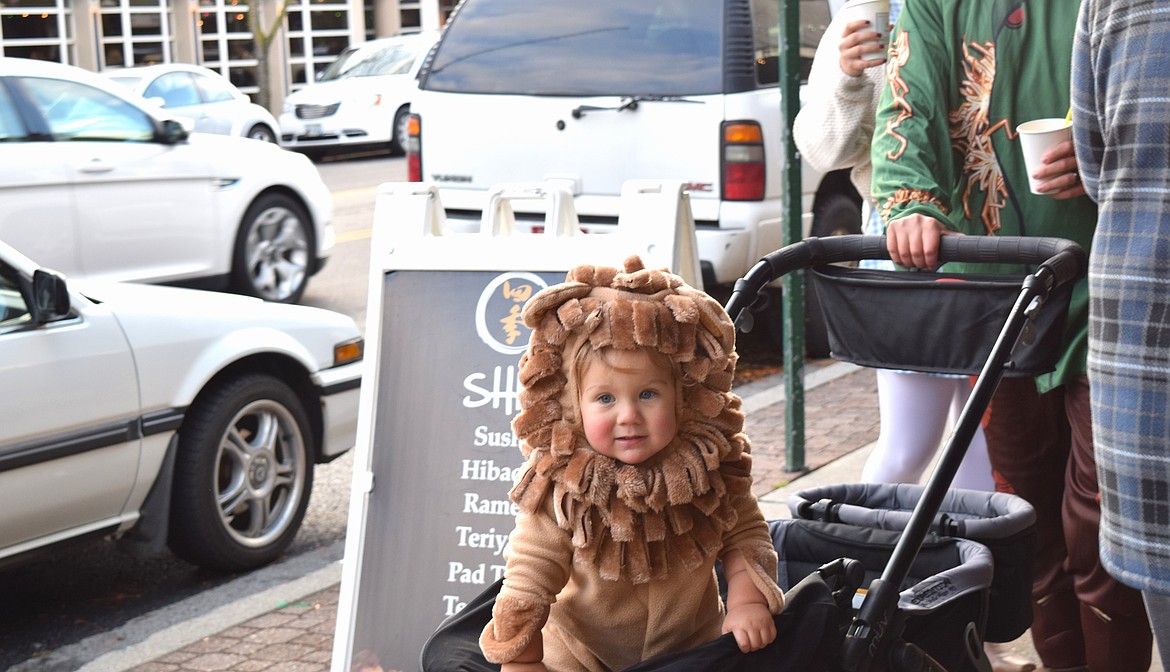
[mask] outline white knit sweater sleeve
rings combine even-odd
[[[877,98],[884,80],[884,66],[869,67],[862,75],[855,77],[847,75],[840,69],[838,45],[844,32],[846,12],[838,12],[823,35],[816,51],[804,97],[806,102],[794,120],[794,140],[802,155],[812,167],[822,172],[859,166],[868,167],[870,147],[874,130]]]

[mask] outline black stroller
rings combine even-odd
[[[810,268],[825,315],[833,356],[867,366],[978,375],[972,394],[926,485],[842,485],[799,492],[788,500],[795,519],[769,522],[780,560],[779,584],[786,590],[787,608],[777,617],[778,639],[762,651],[742,655],[729,634],[691,650],[643,661],[627,672],[760,670],[767,671],[991,670],[982,654],[982,641],[1011,641],[1029,627],[1033,510],[1023,499],[1010,495],[948,489],[996,387],[1004,375],[1035,375],[1052,369],[1058,354],[1071,286],[1088,269],[1085,254],[1075,243],[1060,239],[992,237],[943,237],[940,260],[1035,265],[1037,270],[1023,277],[870,271],[831,265],[865,259],[888,259],[884,237],[844,236],[801,241],[768,255],[737,283],[726,308],[743,330],[751,330],[751,307],[766,284],[788,273]],[[444,672],[499,669],[478,657],[478,635],[491,616],[497,583],[442,624],[423,648],[420,665],[424,672]],[[922,339],[922,324],[946,324],[957,340]],[[872,337],[873,315],[900,317],[884,322],[880,340]]]

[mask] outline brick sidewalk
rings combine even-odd
[[[151,662],[131,668],[133,672],[313,672],[329,670],[337,615],[339,584],[330,588],[278,608],[268,613],[204,638],[181,649],[165,655]]]
[[[861,369],[805,392],[805,471],[812,471],[844,455],[870,444],[877,439],[880,424],[876,392],[876,377],[872,369]],[[744,431],[752,442],[754,494],[758,497],[787,484],[804,473],[786,470],[786,404],[778,403],[747,414]]]

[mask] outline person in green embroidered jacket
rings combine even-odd
[[[1016,126],[1036,118],[1064,118],[1069,108],[1071,55],[1079,3],[1075,0],[907,0],[893,35],[872,148],[874,206],[884,219],[892,259],[904,268],[935,268],[940,235],[1052,236],[1070,239],[1089,250],[1098,212],[1080,184],[1072,141],[1059,144],[1046,154],[1044,167],[1035,172],[1044,195],[1031,194]],[[993,398],[985,427],[990,457],[1000,489],[1017,493],[1036,507],[1038,536],[1034,568],[1032,638],[1044,664],[1049,669],[1148,670],[1153,641],[1139,593],[1113,580],[1100,565],[1097,542],[1099,514],[1087,375],[1087,281],[1076,284],[1066,323],[1064,349],[1055,371],[1035,379],[1005,378]],[[1023,267],[947,264],[948,271],[1022,273]],[[945,339],[947,326],[924,324],[922,328]]]

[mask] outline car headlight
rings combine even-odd
[[[282,105],[282,114],[291,114],[295,112],[295,104],[285,101]]]
[[[363,359],[364,353],[364,339],[360,337],[340,343],[334,345],[334,360],[333,364],[335,367],[359,361]]]

